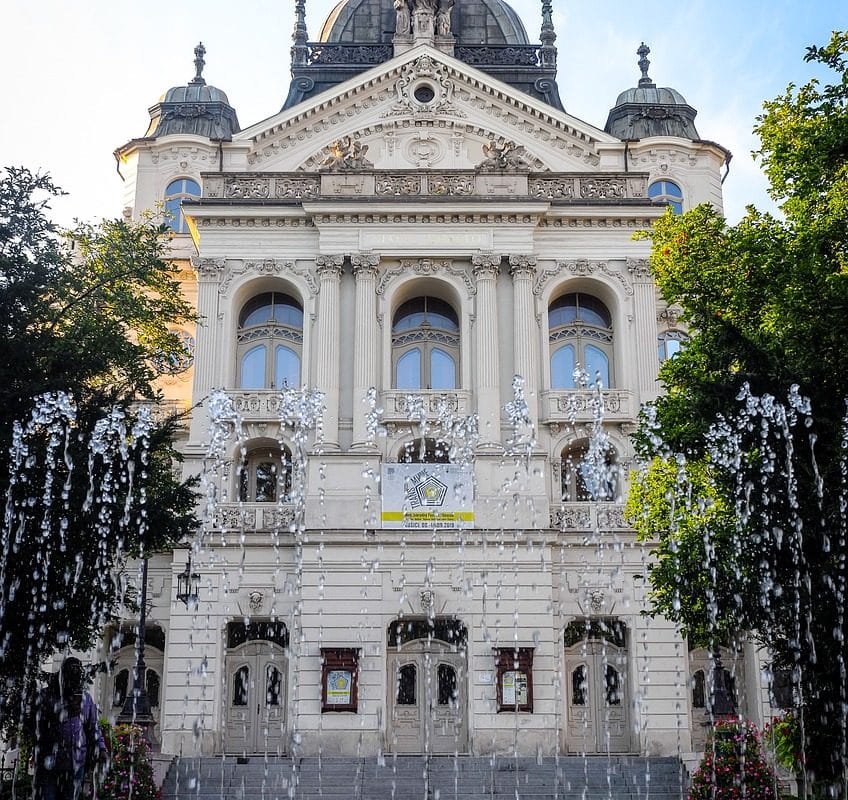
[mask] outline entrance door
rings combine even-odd
[[[467,705],[466,690],[467,682],[465,657],[463,653],[451,652],[451,646],[438,641],[418,641],[403,645],[397,652],[390,653],[388,662],[389,702],[388,747],[392,753],[413,753],[450,754],[467,752]]]
[[[566,745],[570,753],[618,753],[630,751],[629,701],[626,683],[627,650],[601,638],[582,641],[567,648],[565,653],[567,718]]]
[[[227,751],[239,753],[282,753],[285,743],[287,660],[281,647],[269,641],[251,641],[230,651],[227,657],[227,685],[225,730]]]

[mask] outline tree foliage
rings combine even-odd
[[[642,538],[659,542],[651,576],[654,609],[679,622],[695,640],[719,641],[735,630],[748,630],[772,652],[775,664],[791,670],[805,733],[809,767],[821,781],[842,777],[847,766],[843,705],[846,699],[846,540],[845,429],[848,353],[848,33],[835,33],[827,46],[809,48],[806,59],[834,69],[838,80],[823,86],[814,80],[765,104],[756,126],[761,142],[760,156],[784,220],[750,209],[741,223],[730,227],[715,209],[702,205],[681,216],[666,215],[653,228],[652,270],[664,300],[682,307],[692,335],[685,349],[664,363],[660,373],[666,392],[642,420],[636,446],[652,467],[635,485],[630,509]]]
[[[184,356],[183,344],[170,327],[193,318],[193,310],[182,296],[176,270],[166,261],[167,229],[151,222],[105,221],[96,226],[79,224],[72,231],[60,232],[48,220],[49,200],[60,192],[47,176],[11,167],[0,175],[0,484],[5,510],[0,537],[0,726],[9,731],[24,717],[42,661],[60,649],[89,649],[121,602],[127,600],[126,559],[179,541],[195,528],[193,482],[182,483],[174,473],[176,420],[156,411],[155,378]],[[152,422],[147,424],[140,400],[153,407]]]

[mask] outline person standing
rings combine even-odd
[[[35,755],[34,800],[80,800],[88,767],[106,760],[106,746],[98,724],[97,707],[85,686],[85,676],[81,661],[75,657],[68,657],[40,694],[36,717],[37,722]]]

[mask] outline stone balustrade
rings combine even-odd
[[[440,390],[418,390],[414,392],[398,390],[389,390],[381,392],[381,401],[384,409],[383,422],[396,424],[411,421],[410,414],[410,396],[419,396],[423,398],[423,406],[429,420],[435,420],[442,403],[446,403],[450,412],[456,416],[466,416],[472,413],[472,395],[471,391],[453,390],[448,391]]]
[[[631,526],[627,524],[624,511],[624,505],[609,503],[563,503],[558,506],[551,505],[550,518],[550,525],[552,529],[567,532],[579,532],[631,530]]]
[[[472,170],[434,171],[329,171],[314,173],[203,173],[203,198],[243,203],[285,203],[344,197],[394,198],[415,197],[439,198],[486,197],[519,197],[578,205],[596,202],[639,201],[650,203],[647,197],[647,175],[638,173],[530,173],[523,171],[481,172]]]
[[[591,422],[594,418],[597,399],[596,391],[588,390],[549,390],[541,393],[541,399],[539,416],[541,424],[562,424]],[[617,422],[635,421],[637,411],[634,393],[630,391],[611,389],[600,392],[603,402],[603,420],[610,422]]]
[[[215,522],[215,528],[224,531],[265,531],[286,534],[293,532],[294,518],[294,506],[289,504],[267,503],[221,503],[216,507]]]

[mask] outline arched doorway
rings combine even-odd
[[[715,661],[711,651],[705,648],[695,648],[689,651],[689,676],[688,687],[689,693],[692,749],[697,752],[704,751],[707,733],[710,729],[712,716],[710,707],[713,694]],[[722,665],[724,685],[735,714],[745,716],[744,693],[740,692],[745,682],[743,653],[740,648],[719,647]]]
[[[626,626],[618,620],[597,618],[572,621],[564,631],[565,654],[566,750],[570,753],[626,753],[632,749],[630,721],[630,693],[628,687],[628,656]]]
[[[390,752],[402,754],[443,754],[464,753],[468,751],[467,648],[467,630],[461,622],[452,618],[397,620],[388,627],[388,703],[387,748]]]
[[[137,631],[131,627],[124,627],[115,632],[110,643],[110,668],[107,679],[104,684],[105,690],[102,707],[109,718],[114,721],[122,712],[124,704],[134,685],[134,670],[137,658]],[[145,637],[144,658],[146,670],[145,677],[145,684],[154,724],[151,730],[152,743],[157,746],[161,741],[160,717],[161,713],[164,663],[165,635],[164,630],[158,625],[153,624],[145,627]]]
[[[243,754],[254,753],[281,753],[285,750],[288,671],[288,632],[284,623],[277,621],[254,621],[249,624],[234,622],[228,623],[224,703],[224,746],[226,752]]]

